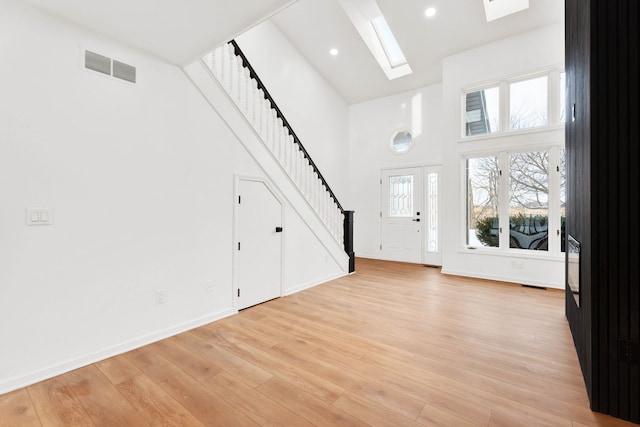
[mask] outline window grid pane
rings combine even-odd
[[[485,134],[494,133],[499,131],[499,87],[495,87],[465,94],[465,100],[466,107],[465,111],[466,136],[480,135]]]
[[[510,155],[509,192],[509,210],[510,248],[548,251],[549,201],[549,155],[548,151],[534,152],[516,153]]]
[[[538,78],[512,83],[510,85],[510,130],[523,129],[548,125],[548,76],[543,76]]]
[[[474,246],[499,247],[499,228],[498,195],[500,170],[497,156],[474,158],[467,159],[467,245]]]
[[[413,217],[413,175],[407,175],[405,176],[393,176],[389,177],[389,192],[390,202],[389,217]]]

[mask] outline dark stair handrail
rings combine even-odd
[[[334,193],[325,179],[301,142],[268,91],[262,82],[235,40],[231,40],[229,43],[233,47],[235,55],[241,58],[244,67],[248,69],[251,78],[257,82],[257,88],[262,90],[264,94],[264,98],[269,101],[272,108],[276,111],[277,117],[281,119],[284,125],[304,156],[320,179],[322,184],[326,189],[335,203],[343,214],[344,210]]]
[[[242,60],[242,64],[249,72],[250,78],[255,80],[257,84],[257,89],[263,91],[265,99],[269,102],[271,107],[275,110],[278,118],[281,119],[288,132],[293,138],[294,142],[312,167],[314,172],[318,177],[323,185],[329,193],[330,197],[343,215],[344,237],[343,243],[345,251],[349,257],[349,273],[355,272],[355,255],[353,251],[353,233],[354,211],[345,211],[334,193],[305,148],[280,109],[270,94],[243,52],[235,40],[231,40],[229,43],[233,48],[234,54]]]

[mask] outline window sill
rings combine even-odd
[[[513,130],[480,135],[472,136],[464,136],[459,139],[457,143],[462,143],[489,140],[510,137],[514,137],[522,135],[539,134],[561,130],[565,129],[565,123],[558,124],[541,127],[532,128],[520,130]]]
[[[560,254],[555,254],[545,253],[542,251],[534,251],[513,249],[503,250],[495,248],[488,248],[484,247],[471,249],[470,247],[461,247],[458,252],[462,254],[472,254],[493,256],[526,259],[559,262],[565,262],[565,257],[564,253]]]

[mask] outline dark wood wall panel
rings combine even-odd
[[[591,181],[590,157],[589,108],[590,89],[589,80],[590,70],[589,65],[588,32],[576,30],[589,27],[589,0],[566,0],[566,54],[565,65],[567,80],[567,100],[566,145],[567,167],[567,231],[580,242],[584,249],[591,246],[591,234],[589,228],[591,221],[591,214],[589,197]],[[578,308],[570,289],[566,293],[566,311],[584,376],[586,388],[590,398],[593,392],[592,380],[591,287],[591,252],[583,249],[581,256],[580,289],[580,308]],[[575,121],[572,113],[575,104]]]
[[[638,67],[640,15],[637,0],[620,0],[613,2],[590,0],[566,0],[567,91],[568,109],[576,104],[576,121],[567,124],[567,230],[582,243],[581,263],[581,306],[577,308],[569,292],[567,298],[567,313],[593,409],[640,424],[640,376],[637,352],[640,345],[640,194],[639,71]],[[625,345],[632,346],[632,356],[626,355]]]

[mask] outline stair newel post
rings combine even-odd
[[[344,211],[344,221],[343,236],[344,247],[345,251],[349,257],[349,272],[351,273],[355,271],[355,254],[353,249],[354,217],[354,211]]]

